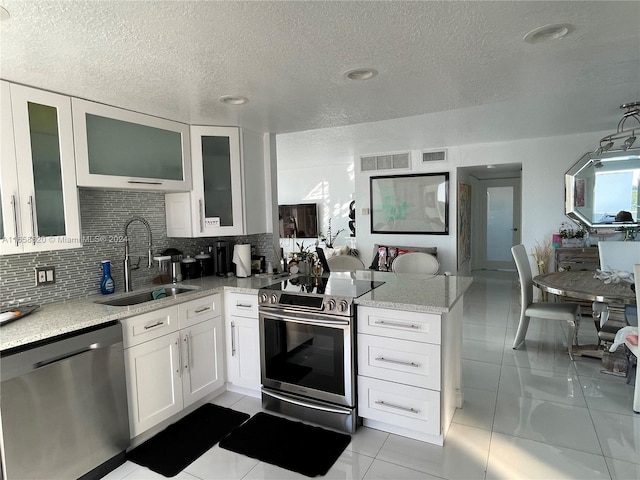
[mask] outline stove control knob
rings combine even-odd
[[[334,299],[330,299],[327,303],[327,309],[330,311],[334,310],[336,306],[336,302]]]
[[[259,303],[261,304],[266,303],[268,299],[268,295],[266,293],[262,293],[261,295],[260,293]]]
[[[338,310],[339,312],[343,312],[347,311],[349,306],[346,300],[342,300],[338,305]]]
[[[278,297],[276,293],[272,294],[269,300],[272,304],[278,303]]]

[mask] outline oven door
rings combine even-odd
[[[261,309],[259,318],[260,326],[261,358],[261,377],[263,386],[271,389],[292,393],[319,400],[350,407],[355,406],[354,357],[354,338],[352,331],[350,318],[338,319],[320,314],[301,314]]]

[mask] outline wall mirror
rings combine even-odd
[[[588,227],[595,228],[614,228],[640,226],[639,219],[638,192],[640,184],[640,149],[636,148],[624,151],[620,150],[601,153],[586,153],[565,175],[565,214],[574,220]],[[622,211],[631,212],[631,219],[623,220],[616,220],[616,215]]]

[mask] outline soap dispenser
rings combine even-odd
[[[115,284],[113,279],[111,275],[111,268],[110,261],[106,260],[101,262],[102,266],[102,278],[100,284],[100,289],[102,294],[110,294],[114,293],[115,289]]]

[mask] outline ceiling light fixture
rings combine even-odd
[[[3,7],[0,6],[0,21],[4,21],[9,19],[10,18],[10,14],[8,10],[7,10]]]
[[[357,69],[352,69],[344,73],[344,75],[347,79],[358,81],[367,80],[377,76],[378,72],[377,70],[370,68],[355,68]]]
[[[616,132],[602,138],[599,143],[599,147],[593,153],[598,154],[610,150],[614,145],[615,140],[625,138],[624,143],[620,146],[621,150],[626,151],[633,145],[636,140],[635,132],[640,129],[640,101],[625,103],[619,107],[626,110],[618,124]],[[625,124],[629,118],[638,123],[631,128],[625,128]]]
[[[570,24],[553,24],[551,25],[546,25],[536,28],[528,33],[523,37],[524,41],[532,44],[561,39],[565,37],[576,28]]]
[[[218,101],[225,104],[230,105],[242,105],[247,104],[249,100],[245,97],[243,96],[229,95],[225,95],[218,98]]]

